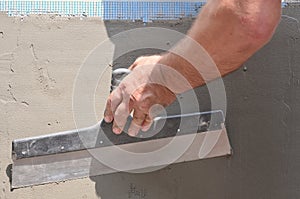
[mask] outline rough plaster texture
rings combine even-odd
[[[72,98],[73,84],[75,80],[76,74],[85,58],[96,45],[108,37],[102,21],[95,19],[85,20],[62,18],[51,16],[38,16],[26,17],[23,21],[19,18],[9,18],[4,14],[0,14],[0,21],[0,73],[0,175],[0,198],[98,198],[95,194],[94,183],[87,179],[76,181],[15,190],[10,193],[9,180],[6,174],[6,169],[11,162],[11,140],[18,138],[46,134],[75,128],[75,123],[73,119],[72,106]],[[99,112],[103,111],[103,104],[109,90],[109,84],[104,88],[106,89],[99,92],[100,97],[97,105]],[[111,74],[107,74],[103,81],[109,83]]]
[[[1,16],[0,31],[4,32],[0,41],[2,56],[0,66],[1,83],[0,87],[1,105],[0,119],[1,147],[0,169],[1,183],[0,198],[89,198],[116,199],[132,198],[167,199],[185,198],[226,199],[255,198],[270,199],[300,199],[300,155],[300,128],[298,120],[300,113],[300,38],[299,25],[294,17],[300,20],[299,8],[289,8],[284,10],[284,15],[282,21],[271,42],[256,54],[237,71],[224,78],[228,107],[226,125],[234,152],[233,156],[172,165],[160,171],[143,174],[133,174],[121,173],[34,187],[9,191],[9,183],[5,173],[6,168],[10,162],[10,141],[15,138],[48,133],[73,128],[71,102],[72,82],[82,60],[98,41],[126,29],[144,26],[142,24],[107,22],[103,25],[101,21],[58,20],[34,18],[22,23],[17,19]],[[115,61],[116,66],[128,65],[140,54],[157,52],[153,50],[129,54]],[[192,22],[155,23],[151,25],[173,28],[185,32]],[[203,109],[208,108],[207,91],[204,87],[197,90]]]

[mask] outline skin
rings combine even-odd
[[[172,51],[159,55],[138,58],[129,68],[133,71],[108,98],[104,118],[106,122],[113,122],[113,133],[120,134],[125,125],[127,116],[133,112],[133,121],[130,126],[128,134],[135,137],[141,128],[144,132],[150,127],[152,119],[155,115],[152,111],[153,105],[158,104],[165,107],[172,103],[176,98],[176,94],[202,85],[218,77],[223,76],[236,70],[250,57],[270,40],[279,22],[281,14],[281,0],[210,0],[203,8],[185,38],[176,45]],[[193,55],[196,61],[198,56],[199,64],[193,65],[188,61],[174,52],[179,51],[184,55],[188,56]],[[168,67],[182,75],[188,82],[189,86],[185,86],[179,83],[177,76],[164,66]],[[219,72],[217,73],[212,72],[210,64],[201,60],[208,60],[212,59]],[[210,57],[194,46],[187,41],[192,40],[204,48]]]

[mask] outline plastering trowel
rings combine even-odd
[[[102,121],[91,127],[35,137],[14,140],[12,144],[12,156],[13,160],[12,171],[12,189],[17,188],[67,180],[117,172],[121,171],[142,172],[155,170],[169,164],[227,155],[231,154],[231,149],[224,123],[224,116],[221,110],[206,112],[200,112],[160,116],[156,117],[150,129],[146,132],[140,132],[137,137],[131,137],[124,133],[120,135],[115,135],[112,131],[112,125]],[[119,84],[122,79],[129,71],[126,69],[118,69],[113,72],[112,85],[112,90]],[[130,117],[127,122],[130,123]]]

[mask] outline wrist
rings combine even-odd
[[[189,89],[182,90],[184,91],[200,86],[218,77],[220,77],[220,73],[216,65],[213,60],[205,49],[196,41],[187,36],[180,41],[171,49],[166,53],[162,54],[158,63],[167,66],[176,71],[186,80],[188,81],[189,85]],[[163,75],[171,79],[176,79],[171,77],[173,74],[166,71],[162,71]]]
[[[168,87],[172,92],[177,93],[175,94],[181,93],[201,85],[205,84],[205,82],[198,71],[194,68],[192,64],[190,63],[185,59],[179,55],[173,52],[167,52],[163,54],[162,54],[157,66],[159,67],[160,77],[164,83],[166,87]]]

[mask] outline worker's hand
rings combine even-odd
[[[152,105],[160,105],[165,107],[173,102],[176,98],[175,94],[162,84],[160,66],[158,63],[162,56],[156,56],[140,57],[130,66],[131,72],[110,95],[107,101],[104,118],[107,123],[113,122],[113,133],[120,134],[124,128],[128,117],[130,113],[133,113],[133,119],[128,130],[128,134],[131,136],[136,136],[140,130],[147,131],[151,125],[153,117],[155,117],[155,110],[151,110],[154,106]]]

